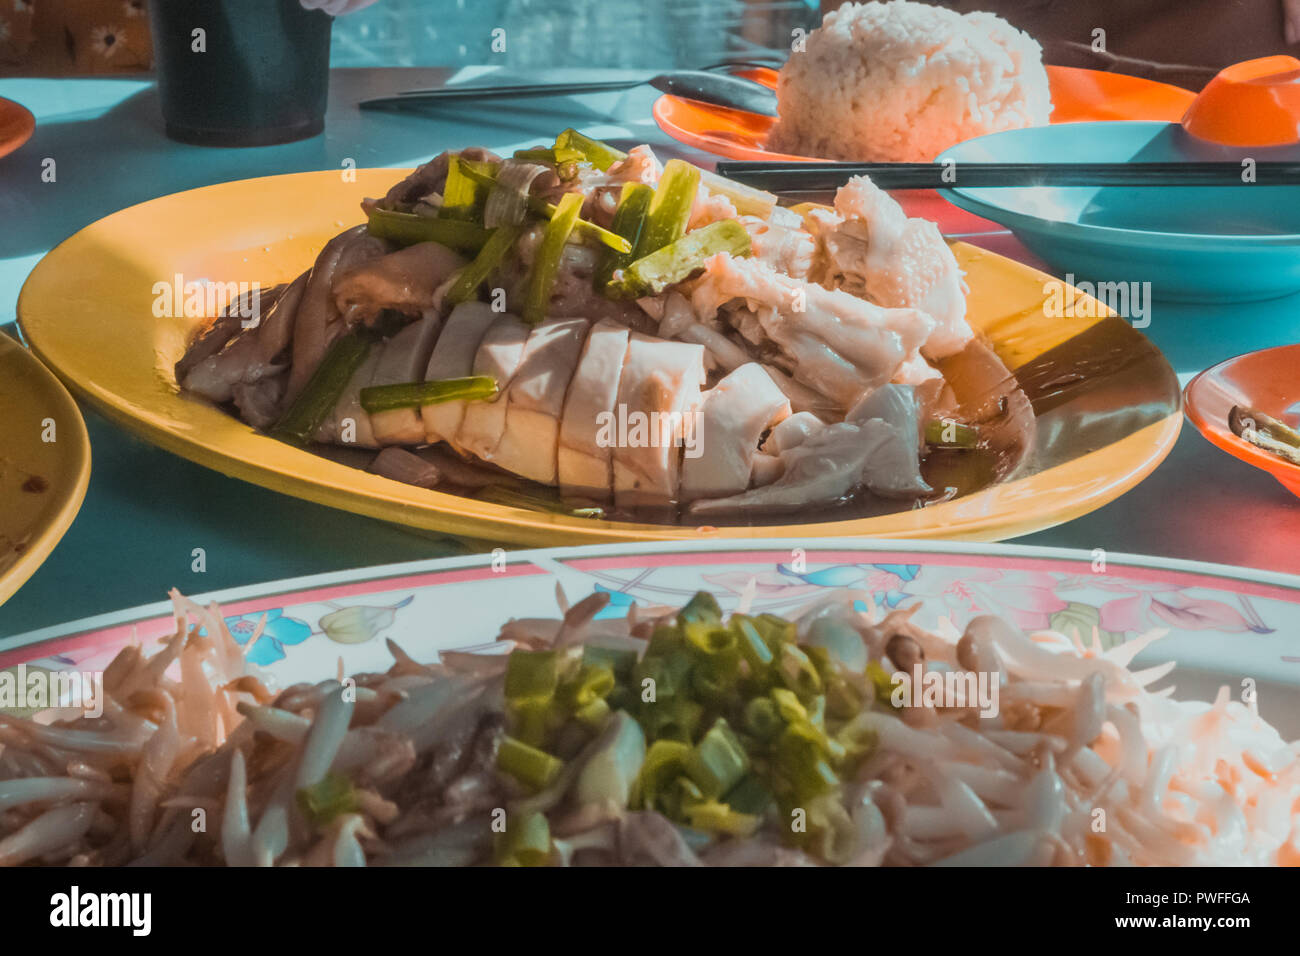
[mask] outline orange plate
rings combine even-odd
[[[22,146],[31,136],[35,128],[35,118],[31,112],[16,102],[0,97],[0,157],[7,155]]]
[[[1179,122],[1194,98],[1194,93],[1178,87],[1132,76],[1071,67],[1047,66],[1053,105],[1052,123],[1112,120],[1137,120]],[[770,152],[764,145],[775,120],[758,114],[707,106],[665,94],[653,104],[653,117],[664,132],[681,142],[724,157],[742,160],[771,161],[775,160],[810,161],[817,158]],[[744,71],[739,74],[775,89],[777,71],[763,68]]]
[[[1228,425],[1228,414],[1233,405],[1249,406],[1294,426],[1300,421],[1300,381],[1295,374],[1300,362],[1300,345],[1289,345],[1249,353],[1226,361],[1199,374],[1187,385],[1185,407],[1187,417],[1208,440],[1230,454],[1268,472],[1294,494],[1300,497],[1300,466],[1285,461],[1233,434]]]

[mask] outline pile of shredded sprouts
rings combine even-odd
[[[56,722],[0,716],[0,865],[471,865],[493,862],[500,818],[541,811],[550,822],[545,862],[557,865],[726,865],[811,864],[820,861],[783,838],[779,819],[744,837],[711,837],[615,800],[583,803],[573,782],[585,764],[599,759],[599,738],[569,762],[570,770],[540,792],[524,792],[496,766],[505,723],[505,649],[595,646],[643,652],[651,633],[676,609],[633,607],[625,620],[595,619],[609,598],[595,593],[554,620],[511,620],[494,643],[441,654],[437,664],[420,664],[390,640],[390,670],[273,690],[243,654],[215,605],[202,607],[172,591],[177,629],[151,657],[128,645],[106,670],[104,715]],[[844,590],[825,595],[793,616],[803,636],[819,621],[850,629],[870,659],[890,670],[931,669],[996,673],[1001,709],[990,718],[964,707],[871,708],[858,719],[874,736],[874,748],[838,792],[849,822],[843,862],[860,865],[1215,865],[1300,864],[1300,745],[1286,742],[1251,707],[1230,699],[1226,686],[1213,703],[1181,702],[1149,689],[1173,664],[1135,671],[1127,666],[1159,633],[1103,651],[1054,632],[1026,634],[997,617],[977,617],[960,633],[944,619],[935,633],[914,625],[909,611],[881,614],[864,593]],[[334,803],[323,816],[312,800]]]

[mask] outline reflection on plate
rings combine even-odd
[[[1289,345],[1250,353],[1228,360],[1197,375],[1186,388],[1186,409],[1188,418],[1207,440],[1236,457],[1269,473],[1294,494],[1300,497],[1300,466],[1286,461],[1234,434],[1229,426],[1228,415],[1234,405],[1255,409],[1293,426],[1300,422],[1300,378],[1296,375],[1300,362],[1300,345]]]
[[[332,171],[241,181],[176,194],[121,211],[88,227],[52,251],[32,273],[19,299],[18,316],[31,345],[72,388],[118,423],[175,453],[233,476],[321,503],[405,525],[487,541],[547,545],[605,540],[837,536],[998,538],[1034,531],[1083,514],[1117,497],[1148,474],[1171,448],[1181,423],[1177,382],[1166,361],[1145,338],[1117,318],[1056,318],[1049,307],[1059,289],[1052,278],[1018,263],[960,243],[953,247],[970,288],[967,318],[991,343],[1035,406],[1038,420],[1034,451],[1009,480],[963,497],[917,510],[845,520],[832,511],[801,514],[797,525],[703,529],[607,521],[530,511],[403,485],[273,440],[214,407],[178,394],[172,370],[198,319],[155,315],[155,286],[182,279],[270,283],[291,280],[314,258],[324,241],[360,218],[361,197],[383,194],[401,172],[359,169],[351,183]]]
[[[42,364],[14,340],[0,332],[0,604],[7,600],[35,571],[64,534],[81,506],[89,479],[90,449],[83,419],[67,391]]]
[[[1261,713],[1290,738],[1300,732],[1300,660],[1289,628],[1300,613],[1300,580],[1285,575],[1158,559],[1026,547],[914,542],[872,542],[813,539],[792,550],[779,541],[735,542],[723,548],[709,542],[606,546],[514,553],[504,565],[485,555],[357,570],[250,587],[196,599],[218,600],[235,639],[247,645],[265,614],[266,626],[246,656],[267,670],[279,688],[344,672],[384,671],[392,661],[385,640],[391,639],[420,661],[438,650],[492,641],[506,617],[554,617],[557,582],[573,602],[598,589],[612,596],[602,616],[623,616],[630,605],[680,605],[702,588],[716,594],[725,610],[732,610],[752,580],[757,587],[753,610],[785,614],[829,587],[868,590],[881,608],[918,608],[914,621],[930,629],[945,615],[960,629],[979,613],[998,613],[1026,629],[1056,629],[1091,643],[1094,628],[1103,649],[1131,640],[1152,628],[1169,628],[1169,635],[1138,657],[1139,662],[1178,661],[1174,679],[1180,698],[1212,699],[1221,683],[1238,687],[1244,675],[1257,681]],[[24,663],[54,670],[99,671],[125,643],[138,640],[148,655],[159,638],[175,632],[170,602],[159,603],[17,637],[0,652],[0,670]],[[455,623],[455,628],[428,628],[433,619]],[[338,616],[337,610],[356,607],[366,611]]]
[[[31,112],[16,102],[0,97],[0,158],[20,148],[30,138],[35,128],[35,118]]]
[[[1122,74],[1048,65],[1047,70],[1054,109],[1052,123],[1111,120],[1151,120],[1178,123],[1195,95],[1183,88]],[[665,94],[653,103],[653,117],[664,132],[679,141],[717,155],[740,160],[772,161],[777,160],[806,161],[814,158],[768,151],[764,145],[775,120],[758,114],[712,107]],[[739,73],[775,89],[777,72],[763,68]]]

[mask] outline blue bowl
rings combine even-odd
[[[961,164],[987,162],[1068,162],[1271,161],[1300,159],[1297,147],[1250,150],[1217,146],[1190,137],[1181,126],[1155,122],[1095,122],[1063,124],[1000,132],[965,141],[944,152],[937,161],[954,160],[958,186],[940,192],[954,205],[1006,226],[1030,249],[1061,273],[1088,282],[1146,283],[1152,297],[1180,301],[1242,301],[1275,298],[1300,290],[1300,186],[1148,187],[1090,187],[960,188]]]

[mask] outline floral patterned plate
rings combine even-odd
[[[678,605],[700,589],[710,589],[729,610],[753,581],[755,610],[788,613],[827,588],[848,587],[870,592],[878,605],[896,609],[919,605],[916,621],[931,628],[945,615],[960,629],[975,615],[996,612],[1026,629],[1055,629],[1109,647],[1157,627],[1170,633],[1138,657],[1139,662],[1178,661],[1172,679],[1180,697],[1211,698],[1222,683],[1238,692],[1248,678],[1255,684],[1262,713],[1290,738],[1300,733],[1300,578],[1222,566],[1106,553],[978,544],[811,539],[796,547],[774,540],[729,544],[725,550],[710,542],[596,546],[489,554],[370,568],[265,584],[209,595],[191,595],[202,603],[217,600],[236,639],[246,644],[264,615],[267,625],[247,653],[280,687],[335,675],[341,663],[347,673],[387,669],[391,661],[385,640],[391,638],[418,659],[432,659],[438,650],[491,642],[509,617],[555,616],[557,585],[573,602],[597,589],[612,596],[604,616],[624,615],[630,605]],[[173,631],[170,602],[159,603],[22,635],[0,645],[0,670],[21,664],[53,670],[101,671],[124,645],[137,640],[146,648]]]

